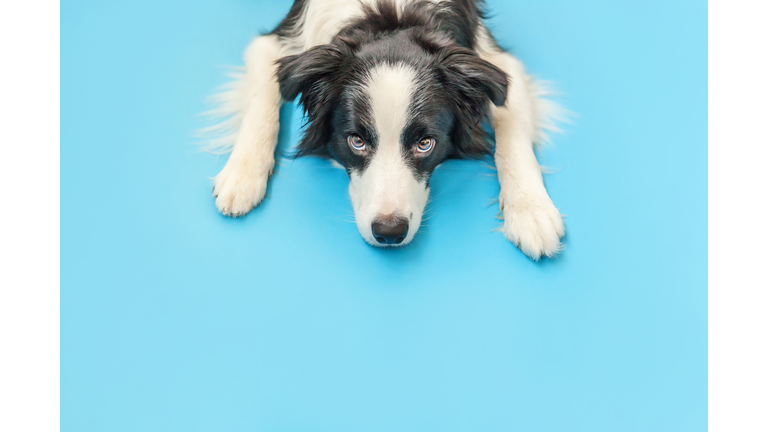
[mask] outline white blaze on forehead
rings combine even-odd
[[[412,68],[404,65],[383,65],[371,70],[369,76],[366,87],[377,132],[379,136],[379,147],[376,152],[384,150],[390,153],[394,148],[399,151],[399,144],[402,131],[407,124],[409,107],[414,93],[416,73]]]

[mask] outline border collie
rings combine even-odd
[[[244,53],[245,69],[219,98],[219,113],[229,118],[212,129],[232,132],[213,145],[232,152],[224,169],[213,179],[215,202],[221,213],[235,217],[246,214],[263,199],[273,169],[281,103],[298,98],[308,120],[296,154],[328,158],[344,167],[350,178],[349,190],[359,233],[373,246],[400,246],[408,244],[417,233],[428,197],[430,174],[448,158],[479,158],[493,153],[500,183],[499,204],[504,221],[501,232],[533,260],[559,253],[564,232],[563,218],[547,194],[533,147],[547,138],[545,132],[554,130],[553,112],[557,105],[544,98],[546,90],[527,76],[520,61],[499,48],[483,22],[482,0],[296,0],[285,19],[271,32],[255,39]],[[495,147],[491,140],[486,124],[494,129]]]

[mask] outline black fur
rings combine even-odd
[[[350,65],[349,58],[351,54],[349,48],[342,44],[329,44],[315,47],[299,55],[285,57],[279,60],[278,77],[282,97],[286,100],[293,100],[301,93],[299,101],[305,112],[307,119],[307,126],[299,145],[297,156],[311,155],[320,156],[328,156],[325,148],[330,139],[331,127],[331,115],[341,93]]]
[[[481,20],[485,18],[483,7],[483,0],[455,0],[449,3],[441,5],[439,9],[426,2],[409,5],[408,10],[399,22],[394,8],[385,1],[381,1],[377,8],[368,10],[367,17],[350,26],[373,32],[381,31],[386,27],[393,28],[405,28],[419,26],[426,26],[449,36],[454,43],[473,50],[475,46],[475,35]],[[310,0],[294,0],[292,7],[286,16],[281,22],[270,34],[274,34],[282,38],[290,38],[295,37],[301,26],[302,14]],[[414,12],[424,8],[426,12],[419,16]],[[378,23],[385,23],[384,27],[373,27]],[[376,10],[381,11],[377,15]]]
[[[482,59],[474,52],[475,36],[482,14],[477,0],[460,0],[437,6],[426,1],[407,5],[399,18],[394,5],[385,1],[365,11],[363,18],[349,24],[327,45],[318,46],[300,54],[280,59],[277,74],[283,99],[292,100],[301,94],[300,101],[307,117],[307,126],[296,156],[309,155],[334,158],[349,170],[366,168],[367,159],[351,151],[346,140],[348,135],[354,133],[361,135],[375,152],[377,139],[368,110],[366,95],[359,90],[367,71],[381,64],[406,64],[417,72],[418,103],[411,107],[411,122],[400,137],[407,153],[422,137],[433,136],[439,143],[428,157],[409,157],[417,176],[428,177],[434,168],[446,158],[476,158],[489,154],[492,146],[483,123],[487,119],[490,101],[500,107],[506,100],[508,78],[505,73]],[[305,0],[297,0],[286,18],[273,33],[288,38],[298,26]]]
[[[290,10],[286,16],[281,22],[270,34],[274,34],[281,38],[289,38],[295,36],[294,32],[301,24],[302,13],[304,11],[309,0],[295,0]]]

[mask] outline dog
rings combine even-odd
[[[233,132],[214,144],[232,152],[223,170],[213,179],[215,203],[220,213],[235,217],[246,214],[263,200],[274,165],[281,103],[298,98],[308,120],[295,156],[316,156],[331,159],[347,171],[356,224],[363,239],[373,246],[394,247],[409,244],[417,233],[428,198],[430,176],[438,165],[450,158],[479,158],[493,154],[500,184],[499,204],[503,217],[502,234],[533,260],[559,254],[564,230],[563,218],[547,193],[534,149],[555,127],[556,104],[547,98],[546,89],[527,75],[520,61],[499,47],[485,25],[482,0],[295,0],[288,14],[273,31],[255,38],[244,53],[245,69],[218,98],[222,106],[217,112],[229,118],[211,130]],[[486,124],[493,128],[494,146]]]

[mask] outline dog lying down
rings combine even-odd
[[[330,158],[345,167],[350,179],[349,190],[360,235],[373,246],[406,246],[417,234],[428,197],[430,174],[448,158],[477,158],[493,153],[500,183],[499,205],[503,213],[502,233],[532,259],[558,254],[564,232],[562,217],[546,192],[533,146],[545,140],[545,132],[554,130],[553,117],[557,106],[543,97],[546,92],[525,73],[522,63],[498,47],[483,23],[482,0],[296,0],[288,14],[273,32],[256,38],[245,51],[245,70],[218,99],[222,106],[216,112],[229,118],[211,130],[235,132],[211,144],[232,152],[223,170],[214,178],[214,196],[220,213],[234,217],[246,214],[263,199],[274,164],[281,102],[298,98],[309,120],[296,154]],[[483,125],[487,119],[494,129],[496,151]]]

